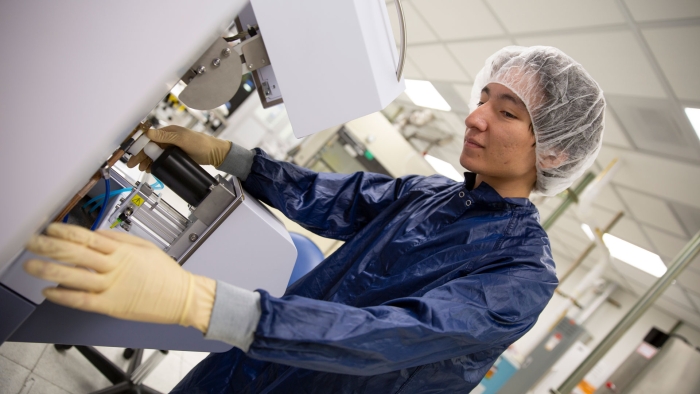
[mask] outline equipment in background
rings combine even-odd
[[[573,345],[577,342],[585,342],[591,337],[583,326],[579,325],[573,319],[563,318],[555,327],[537,346],[529,355],[522,364],[519,369],[498,392],[498,394],[521,394],[527,391],[537,383],[568,350]]]
[[[635,394],[658,393],[689,394],[697,394],[700,390],[700,350],[694,347],[683,338],[671,335],[656,355],[652,355],[651,360],[642,368],[636,374],[632,373],[631,380],[625,389],[610,390],[606,385],[605,389],[610,391],[596,391],[596,393]],[[613,376],[622,381],[624,372],[619,368]],[[629,360],[638,365],[643,363],[633,360]],[[640,353],[638,349],[635,353]]]
[[[417,151],[381,113],[375,113],[339,126],[327,129],[307,138],[299,145],[289,152],[290,160],[296,164],[318,171],[324,172],[351,173],[358,171],[366,171],[383,174],[393,177],[399,177],[411,174],[431,176],[436,172],[425,159],[421,153]]]
[[[654,368],[650,364],[658,363],[656,357],[660,350],[668,341],[670,336],[662,331],[654,327],[647,334],[634,352],[632,352],[607,380],[604,384],[595,391],[595,394],[612,394],[629,393],[628,389],[632,388],[636,379],[638,379],[645,373]],[[657,392],[680,393],[683,391],[672,390],[664,386],[664,390],[650,391],[647,392]],[[669,360],[674,365],[674,369],[678,367],[682,370],[686,365]],[[691,373],[686,375],[684,380],[688,381],[692,381],[692,375],[698,375]],[[696,372],[700,370],[700,363],[698,363],[694,370]],[[695,389],[700,388],[700,380],[698,380]],[[697,354],[698,362],[700,362],[700,353]],[[699,391],[685,391],[689,393],[696,393]]]

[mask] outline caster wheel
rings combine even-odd
[[[68,345],[54,344],[54,348],[58,351],[64,351],[69,349],[73,346],[72,345]]]
[[[127,348],[126,348],[123,353],[123,357],[126,359],[130,359],[133,355],[135,351],[133,350],[135,349]]]

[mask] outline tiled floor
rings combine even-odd
[[[0,346],[0,394],[84,394],[110,386],[110,382],[74,348],[63,351],[56,351],[53,345],[30,343],[6,342]],[[152,388],[165,393],[169,392],[207,353],[174,351],[170,351],[157,367],[148,377],[144,383]],[[126,369],[129,361],[122,357],[123,348],[96,347],[99,351],[120,367]],[[149,357],[153,350],[146,350],[143,357],[144,361]]]

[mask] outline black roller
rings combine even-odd
[[[210,187],[216,183],[216,180],[177,146],[171,145],[163,151],[156,161],[152,162],[151,173],[159,179],[189,204],[195,207],[199,205],[210,192]]]

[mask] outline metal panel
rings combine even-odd
[[[35,305],[24,299],[8,289],[4,286],[0,284],[0,316],[2,316],[2,323],[0,326],[0,345],[27,319],[27,318],[35,309]]]
[[[697,394],[700,390],[700,355],[700,351],[676,337],[671,337],[659,353],[645,369],[638,376],[639,380],[635,383],[631,387],[626,393],[633,394],[665,393],[682,394]]]
[[[545,374],[567,351],[576,341],[582,341],[589,335],[583,327],[577,324],[571,319],[566,318],[561,320],[548,336],[544,338],[526,359],[520,369],[503,387],[498,394],[522,394],[535,385]]]

